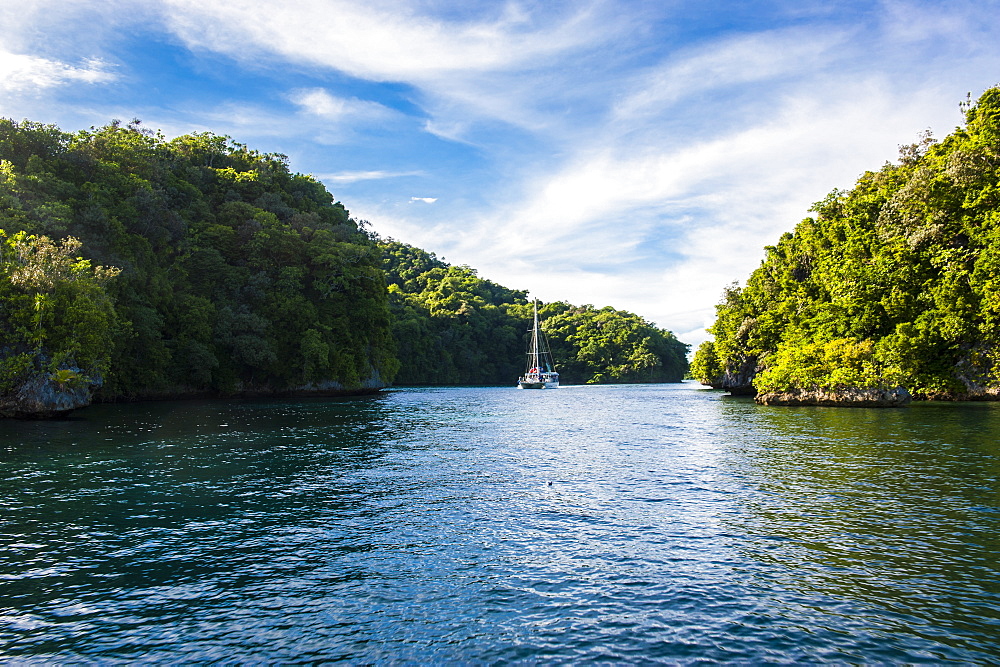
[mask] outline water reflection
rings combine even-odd
[[[92,407],[73,422],[16,423],[0,432],[0,642],[6,656],[38,660],[457,662],[559,661],[982,661],[997,651],[997,488],[997,410],[989,406],[919,406],[897,411],[764,408],[686,386],[574,387],[541,393],[489,388],[405,390],[370,400],[171,403]]]
[[[722,417],[736,428],[733,441],[741,456],[731,460],[757,491],[743,496],[746,516],[731,524],[734,530],[764,539],[739,541],[746,555],[769,566],[787,568],[798,592],[850,601],[849,613],[879,618],[872,640],[875,651],[880,637],[910,635],[935,636],[943,643],[981,659],[991,653],[983,651],[982,636],[1000,636],[1000,581],[997,577],[997,548],[998,468],[1000,412],[995,405],[919,405],[907,410],[863,410],[758,408],[742,402],[723,402]],[[949,632],[941,632],[940,621],[946,616]],[[945,659],[945,654],[931,652],[929,659]]]

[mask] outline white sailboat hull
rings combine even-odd
[[[557,373],[543,373],[541,374],[530,374],[523,377],[519,378],[517,387],[521,389],[534,389],[559,388],[559,377]]]

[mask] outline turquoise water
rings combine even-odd
[[[357,401],[175,402],[90,407],[65,422],[0,422],[0,656],[10,659],[69,662],[590,662],[997,662],[1000,658],[1000,404],[918,404],[904,410],[769,408],[687,384],[577,387],[532,392],[506,388],[411,389]]]

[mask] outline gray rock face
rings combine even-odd
[[[742,357],[737,365],[729,367],[723,375],[720,387],[735,396],[753,396],[757,393],[752,383],[756,375],[764,369],[760,368],[757,356]]]
[[[374,393],[386,388],[386,384],[382,380],[377,370],[355,387],[348,388],[339,382],[332,380],[327,380],[316,383],[312,383],[296,387],[291,391],[295,395],[319,395],[329,395],[333,396],[355,394]]]
[[[870,389],[848,388],[837,390],[814,389],[810,390],[798,389],[782,392],[772,392],[756,395],[755,402],[763,405],[800,406],[859,407],[902,407],[910,404],[911,396],[905,388],[899,387],[892,389]]]
[[[325,381],[301,386],[272,395],[278,395],[300,397],[343,397],[376,394],[387,388],[386,385],[380,383],[364,382],[359,385],[348,388],[335,381]]]
[[[55,381],[49,373],[33,373],[31,377],[12,392],[0,397],[0,417],[9,417],[31,419],[45,419],[63,416],[74,410],[90,405],[92,398],[92,387],[100,386],[101,381],[79,382],[72,385]],[[77,368],[66,369],[74,371],[82,376],[84,374]]]

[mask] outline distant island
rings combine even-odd
[[[69,134],[52,125],[0,119],[0,417],[57,416],[92,402],[210,396],[336,395],[376,392],[392,384],[513,384],[521,372],[530,312],[526,294],[479,278],[474,269],[449,265],[426,251],[380,237],[350,214],[314,177],[291,172],[285,155],[257,152],[225,136],[202,132],[169,140],[135,120]],[[565,383],[679,382],[688,369],[685,343],[630,312],[558,302],[540,305],[545,328]]]
[[[910,399],[993,400],[1000,398],[1000,88],[991,88],[976,101],[961,104],[966,123],[938,143],[926,132],[917,143],[901,148],[899,162],[861,175],[852,191],[835,190],[811,209],[814,214],[766,249],[766,258],[742,287],[727,288],[710,331],[715,337],[697,350],[691,372],[701,383],[754,397],[762,404],[892,406],[906,404]]]
[[[379,239],[387,280],[394,335],[401,365],[396,381],[406,385],[453,384],[510,385],[525,371],[526,333],[531,325],[532,311],[526,292],[510,289],[479,277],[472,267],[447,265],[432,253],[396,241]],[[609,307],[575,306],[561,301],[539,305],[539,314],[563,383],[576,384],[662,382],[680,382],[688,370],[687,354],[689,346],[677,340],[671,332],[660,329],[637,315]]]

